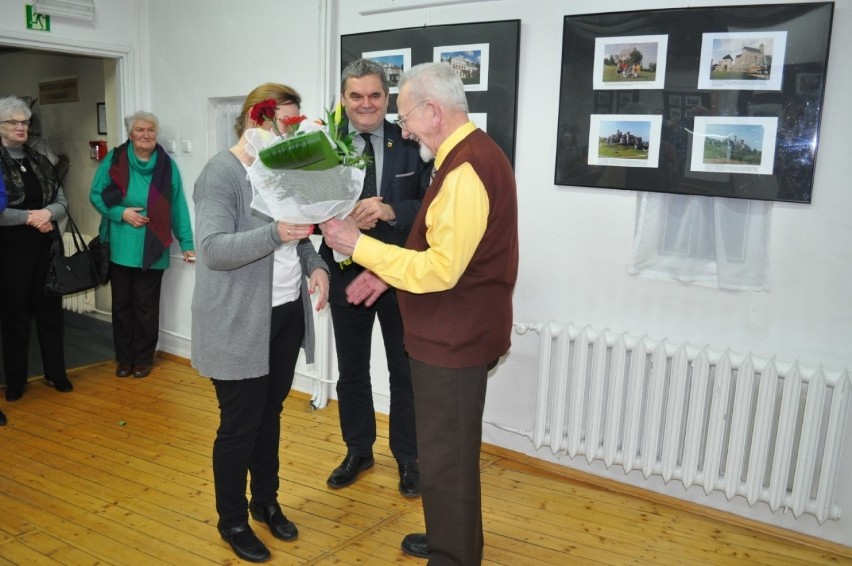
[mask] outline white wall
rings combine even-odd
[[[521,269],[515,296],[516,321],[556,320],[712,346],[830,367],[852,367],[852,305],[845,282],[852,277],[852,225],[848,219],[852,203],[845,162],[850,113],[842,98],[852,85],[842,54],[852,52],[852,2],[836,3],[813,204],[776,204],[773,213],[771,252],[771,293],[738,293],[633,277],[627,274],[635,221],[636,193],[625,191],[553,186],[563,16],[572,13],[594,13],[604,8],[599,2],[536,1],[534,11],[527,0],[502,0],[362,17],[357,10],[394,3],[390,0],[366,2],[335,2],[337,17],[330,23],[341,34],[441,24],[516,19],[522,20],[516,162],[520,212]],[[222,0],[118,0],[98,3],[97,42],[130,44],[140,62],[137,97],[163,120],[163,138],[190,139],[196,151],[175,157],[189,188],[206,160],[206,99],[243,94],[262,81],[289,82],[303,93],[305,113],[315,116],[326,102],[322,66],[337,57],[338,36],[319,46],[323,2],[255,0],[249,5]],[[680,486],[577,461],[557,460],[547,449],[536,452],[524,436],[511,431],[531,430],[536,366],[535,338],[515,335],[511,352],[491,379],[486,410],[486,441],[545,459],[839,543],[852,547],[852,435],[847,435],[838,499],[845,516],[820,526],[808,515],[796,520],[789,514],[773,513],[762,504],[749,508],[740,497],[728,502],[723,497]],[[186,356],[193,277],[191,267],[170,268],[165,284],[161,347]],[[671,8],[673,3],[661,0],[610,0],[604,7],[612,11]],[[79,26],[54,24],[54,37],[83,38]],[[0,7],[0,40],[13,12],[7,0]],[[385,373],[381,348],[373,348],[378,383]],[[378,403],[386,403],[387,385],[376,383]],[[119,14],[140,8],[139,25]],[[749,0],[724,0],[724,5],[749,5]],[[693,1],[681,5],[710,6],[719,2]]]
[[[605,3],[540,0],[532,4],[525,0],[501,0],[361,17],[359,9],[392,5],[391,1],[375,0],[369,3],[340,2],[339,34],[456,23],[521,19],[521,39],[515,167],[519,194],[521,255],[519,280],[515,293],[515,321],[571,321],[578,325],[714,346],[835,368],[852,367],[852,306],[846,281],[852,276],[852,223],[849,219],[852,200],[843,159],[848,150],[843,138],[852,121],[843,97],[852,85],[842,54],[852,52],[852,2],[836,2],[825,102],[813,203],[809,205],[776,204],[773,211],[771,251],[771,293],[739,293],[629,276],[627,270],[633,242],[637,196],[635,192],[558,186],[553,185],[563,17],[569,14],[720,5],[712,1],[610,0]],[[842,519],[819,526],[809,515],[794,520],[791,514],[773,513],[763,504],[750,508],[740,497],[728,502],[716,493],[707,498],[699,487],[685,490],[681,484],[642,479],[641,473],[626,474],[619,468],[555,458],[547,448],[536,452],[527,438],[511,431],[531,431],[533,422],[536,363],[536,337],[530,333],[514,337],[511,353],[490,380],[485,415],[485,441],[554,462],[852,546],[852,483],[848,480],[852,466],[852,434],[847,436],[838,498],[845,513]],[[750,0],[725,0],[722,5],[750,5]]]
[[[180,169],[192,210],[191,192],[194,182],[206,162],[215,151],[207,146],[207,115],[209,98],[243,96],[263,82],[280,82],[293,86],[303,97],[303,110],[312,116],[318,115],[322,101],[318,88],[319,47],[317,40],[320,22],[316,2],[281,2],[266,0],[245,3],[226,0],[205,1],[199,0],[182,1],[150,0],[147,49],[150,62],[150,80],[147,89],[148,106],[161,120],[160,140],[189,140],[194,151],[188,154],[178,152],[174,157]],[[168,292],[163,294],[161,346],[189,357],[187,338],[190,334],[190,306],[194,282],[192,266],[174,261],[163,281]]]

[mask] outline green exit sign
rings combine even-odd
[[[36,13],[32,5],[26,4],[26,23],[27,29],[42,31],[50,31],[50,16]]]

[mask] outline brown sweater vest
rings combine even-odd
[[[411,358],[428,364],[446,368],[464,368],[489,364],[509,350],[512,325],[512,295],[518,268],[517,197],[513,170],[501,148],[478,128],[451,150],[426,193],[406,244],[407,248],[422,251],[427,250],[425,215],[439,191],[447,174],[466,162],[471,165],[485,186],[490,205],[485,233],[470,262],[455,287],[445,291],[421,294],[399,291],[398,296],[405,329],[405,346]]]

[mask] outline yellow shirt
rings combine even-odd
[[[427,228],[426,237],[429,246],[427,250],[420,252],[384,243],[372,237],[361,235],[356,244],[352,257],[355,262],[371,270],[393,287],[414,293],[425,293],[443,291],[453,288],[467,267],[485,232],[489,210],[489,202],[487,193],[482,182],[470,164],[465,163],[448,173],[435,198],[426,212],[425,219]],[[440,146],[436,155],[435,166],[439,170],[447,155],[458,143],[476,129],[475,123],[469,122],[452,133]]]

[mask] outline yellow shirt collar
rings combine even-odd
[[[471,133],[477,129],[477,127],[471,120],[458,128],[439,146],[435,159],[435,169],[438,170],[441,166],[448,153],[460,142]]]

